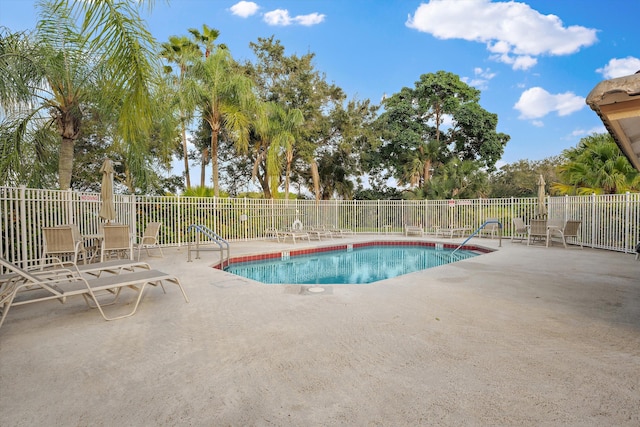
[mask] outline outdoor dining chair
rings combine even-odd
[[[581,238],[578,232],[582,221],[568,220],[563,227],[559,227],[549,228],[549,239],[555,235],[560,237],[565,248],[567,248],[567,238],[574,238],[574,240],[580,244],[580,248],[583,249],[583,246]]]
[[[143,234],[139,239],[139,241],[133,246],[138,249],[138,262],[140,259],[141,250],[145,249],[147,256],[151,256],[148,249],[154,248],[158,249],[161,257],[165,257],[159,244],[158,237],[160,229],[162,222],[149,222],[147,225]]]
[[[104,262],[105,257],[111,258],[114,253],[118,259],[126,254],[129,259],[133,260],[133,242],[128,225],[118,225],[108,224],[103,226],[103,236],[101,244],[101,262]]]
[[[548,231],[547,220],[540,220],[536,219],[532,220],[528,229],[528,236],[527,245],[530,245],[532,241],[544,239],[546,244],[548,245],[548,238],[549,240]]]
[[[43,259],[49,256],[55,256],[65,258],[70,258],[75,265],[80,259],[86,264],[87,255],[82,237],[76,227],[74,233],[74,226],[58,226],[56,227],[42,227],[44,242],[42,256]]]
[[[524,222],[523,218],[517,217],[512,220],[514,228],[513,234],[512,234],[511,239],[512,243],[515,239],[519,239],[521,243],[528,234],[528,229]]]

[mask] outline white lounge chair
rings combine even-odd
[[[323,228],[331,233],[332,237],[341,237],[350,236],[354,235],[354,231],[350,229],[344,228],[335,227],[330,225],[324,225]]]
[[[458,236],[463,237],[467,234],[471,234],[472,228],[469,226],[459,226],[461,227],[453,226],[448,227],[435,227],[435,235],[437,238],[440,234],[444,237],[448,237],[452,238]]]
[[[278,238],[282,237],[282,241],[285,242],[287,238],[291,238],[294,244],[296,243],[296,239],[306,239],[310,242],[310,236],[306,231],[300,230],[290,230],[286,231],[278,231]],[[278,241],[280,241],[279,238]]]
[[[11,307],[21,305],[56,299],[64,303],[69,296],[82,295],[88,306],[98,309],[105,320],[113,320],[131,316],[135,313],[140,302],[146,285],[159,285],[163,281],[175,284],[179,287],[186,302],[190,302],[178,278],[172,275],[155,270],[147,270],[115,275],[105,276],[89,280],[81,276],[77,270],[71,269],[56,269],[39,272],[25,270],[5,260],[0,257],[0,267],[13,277],[0,282],[0,326],[2,325]],[[127,314],[109,317],[105,313],[102,307],[115,303],[123,288],[129,288],[137,292],[137,298],[132,310]],[[108,294],[113,299],[106,304],[97,298],[104,294]]]
[[[404,230],[404,235],[407,236],[411,234],[413,234],[423,236],[424,234],[424,229],[420,226],[414,226],[406,225],[405,223]]]

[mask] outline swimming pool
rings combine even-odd
[[[247,262],[232,261],[225,271],[267,284],[366,284],[446,264],[479,255],[478,248],[460,249],[452,256],[453,249],[440,244],[406,244],[385,242],[385,244],[374,244],[345,245],[341,248],[319,248],[313,251],[308,250],[296,255],[285,251],[277,254],[271,254],[270,258],[261,260],[252,259]]]

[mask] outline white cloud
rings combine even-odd
[[[280,9],[275,9],[277,10],[270,11],[264,14],[264,20],[267,24],[276,26],[278,25],[282,26],[286,26],[291,24],[291,18],[289,14],[288,10]]]
[[[465,77],[461,78],[463,82],[480,90],[486,90],[488,87],[488,82],[496,76],[497,73],[491,72],[490,68],[484,69],[477,67],[474,70],[474,78]]]
[[[305,15],[299,15],[291,17],[288,10],[284,9],[275,9],[264,14],[264,20],[268,25],[277,26],[286,26],[294,24],[297,24],[305,26],[309,26],[318,24],[324,21],[325,15],[323,14],[313,13]]]
[[[556,112],[560,116],[566,116],[580,110],[585,107],[585,98],[581,97],[569,92],[558,94],[551,94],[542,88],[538,87],[533,87],[523,92],[514,107],[520,114],[519,118],[524,119],[538,119],[543,117],[552,112]]]
[[[587,130],[583,129],[578,129],[574,130],[571,134],[572,137],[586,136],[598,133],[608,133],[608,132],[604,125],[602,125]]]
[[[239,16],[243,18],[246,18],[253,15],[258,11],[259,7],[256,3],[248,1],[241,1],[233,5],[230,9],[233,14]]]
[[[305,26],[309,26],[313,25],[318,24],[324,21],[325,15],[316,13],[312,13],[307,15],[300,15],[295,17],[294,20],[301,25]]]
[[[492,59],[509,64],[514,69],[529,69],[537,63],[536,57],[542,55],[565,55],[577,52],[581,48],[597,42],[596,30],[576,25],[565,27],[559,17],[552,15],[544,15],[533,9],[528,4],[513,1],[507,2],[492,2],[488,0],[431,0],[417,8],[413,16],[409,15],[406,25],[410,28],[431,34],[439,39],[458,39],[486,43],[488,49],[492,54]]]
[[[626,76],[634,74],[638,71],[640,71],[640,59],[630,56],[620,59],[616,58],[611,59],[605,66],[596,70],[598,72],[602,74],[607,79],[608,79]]]
[[[543,122],[539,120],[534,120],[531,122],[533,126],[538,127],[544,127],[544,122]]]

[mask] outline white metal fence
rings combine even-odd
[[[513,231],[512,218],[521,217],[527,222],[536,215],[537,198],[408,201],[400,200],[352,201],[278,200],[165,196],[133,196],[115,195],[117,217],[115,222],[129,224],[133,233],[139,235],[149,221],[163,222],[159,238],[162,245],[169,246],[184,245],[195,238],[186,229],[193,224],[204,225],[228,241],[262,239],[266,228],[289,228],[297,218],[306,226],[328,225],[334,227],[351,229],[357,233],[381,234],[402,232],[404,225],[419,225],[428,231],[438,227],[454,227],[469,226],[476,230],[488,218],[497,218],[504,226],[503,236],[509,237]],[[12,262],[25,262],[39,258],[42,250],[41,227],[73,223],[77,224],[83,234],[96,234],[100,221],[98,214],[101,202],[99,194],[68,191],[0,187],[1,256]],[[559,221],[574,219],[583,221],[580,231],[585,246],[632,253],[640,236],[640,193],[628,193],[620,195],[547,197],[548,220]]]

